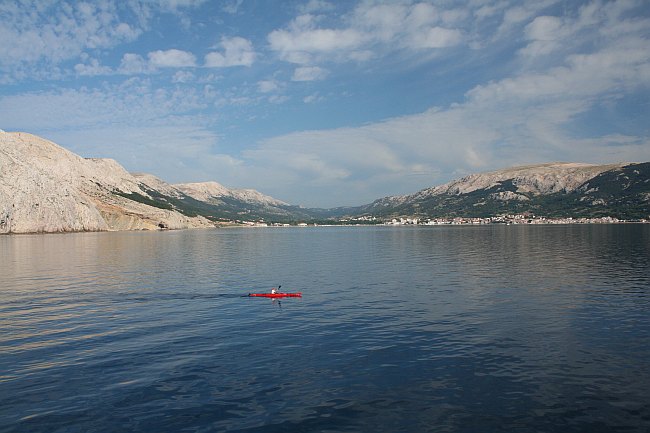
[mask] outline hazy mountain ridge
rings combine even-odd
[[[389,197],[377,200],[372,204],[381,206],[384,199],[393,205],[418,200],[423,200],[433,196],[444,195],[459,195],[468,194],[480,190],[487,190],[507,181],[511,181],[517,190],[503,196],[503,200],[520,199],[526,200],[530,194],[539,195],[573,191],[579,187],[586,181],[605,171],[621,167],[625,164],[598,165],[571,163],[550,163],[546,164],[521,166],[488,172],[468,175],[460,179],[441,185],[425,189],[409,195]]]
[[[134,176],[141,182],[142,189],[146,191],[148,196],[153,197],[160,203],[167,204],[173,208],[187,215],[203,215],[214,221],[270,220],[287,222],[297,219],[311,219],[310,215],[298,207],[266,195],[252,189],[230,189],[214,181],[193,183],[170,184],[150,174],[138,174]]]
[[[287,203],[261,193],[252,189],[229,189],[214,181],[209,182],[193,183],[184,183],[172,185],[187,195],[201,201],[217,204],[223,203],[222,198],[229,198],[249,203],[264,204],[271,206],[292,206]]]
[[[421,218],[491,216],[509,213],[532,213],[549,217],[610,216],[626,219],[650,218],[650,163],[627,163],[600,165],[573,163],[554,163],[516,167],[471,175],[408,195],[385,197],[363,206],[331,209],[308,209],[291,205],[250,189],[229,189],[216,182],[191,183],[172,185],[150,174],[130,174],[113,159],[83,158],[49,141],[30,134],[0,132],[0,233],[64,232],[72,231],[135,230],[175,229],[213,226],[221,222],[265,220],[271,222],[323,221],[371,215],[381,220],[396,217],[417,217]]]
[[[134,230],[176,229],[213,226],[221,222],[269,219],[277,221],[290,221],[298,218],[311,219],[310,215],[305,211],[251,189],[228,189],[215,182],[172,185],[153,175],[144,173],[131,174],[113,159],[83,158],[48,140],[27,133],[2,131],[0,135],[0,233],[66,232],[73,231]]]
[[[0,137],[0,233],[66,232],[71,231],[142,230],[164,228],[174,229],[212,226],[210,222],[202,216],[189,217],[172,209],[167,209],[128,199],[129,194],[150,198],[140,182],[115,161],[110,159],[85,159],[52,142],[30,134],[19,132],[1,132]]]
[[[481,217],[507,213],[531,213],[547,216],[615,216],[621,218],[648,218],[650,214],[650,163],[626,163],[599,165],[572,163],[550,163],[509,168],[490,172],[470,175],[439,186],[424,189],[413,194],[387,197],[377,200],[371,204],[348,210],[353,214],[369,214],[380,217],[399,216],[442,217]]]

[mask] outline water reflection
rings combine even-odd
[[[643,431],[650,428],[649,364],[650,360],[650,229],[640,225],[607,226],[375,228],[340,228],[244,230],[206,230],[152,233],[101,233],[0,237],[0,416],[0,431],[334,431]],[[248,292],[265,291],[277,281],[304,293],[304,299],[276,300],[244,297]]]

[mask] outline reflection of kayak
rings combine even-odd
[[[274,293],[276,294],[268,293],[249,293],[248,297],[260,297],[273,298],[294,297],[301,297],[302,295],[301,291],[296,293]]]

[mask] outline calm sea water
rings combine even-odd
[[[526,226],[399,228],[296,228],[203,230],[149,233],[103,233],[0,236],[0,432],[609,432],[650,432],[650,226],[646,225]],[[279,285],[288,291],[303,291],[303,298],[278,301],[240,296]]]

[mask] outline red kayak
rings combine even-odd
[[[248,296],[251,297],[260,297],[273,298],[294,297],[302,297],[302,293],[300,292],[296,292],[298,293],[274,293],[276,294],[268,293],[249,293]]]

